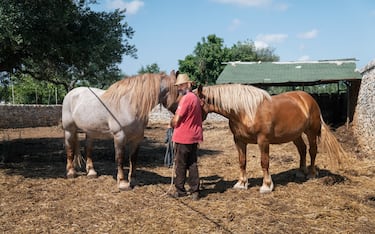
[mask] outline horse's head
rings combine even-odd
[[[193,92],[200,100],[202,115],[202,121],[206,120],[207,116],[210,111],[209,109],[209,105],[207,103],[205,94],[203,94],[203,89],[202,85],[199,85],[197,89],[193,90]]]
[[[161,78],[160,90],[159,99],[159,103],[161,104],[167,109],[173,113],[175,113],[176,109],[177,109],[179,100],[179,96],[177,88],[175,85],[177,75],[173,69],[168,77],[168,75],[163,75]]]

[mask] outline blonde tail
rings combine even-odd
[[[76,153],[74,156],[73,162],[74,168],[79,169],[83,168],[86,163],[85,159],[84,158],[81,154],[81,153],[78,152],[78,156]]]
[[[349,156],[348,155],[331,131],[321,116],[321,131],[322,129],[320,143],[324,151],[328,154],[329,158],[329,167],[335,170],[344,168],[349,164],[350,160]]]
[[[86,163],[85,159],[82,155],[80,149],[80,143],[77,132],[73,134],[75,134],[74,138],[74,155],[73,164],[74,168],[78,169],[82,169],[85,165]]]

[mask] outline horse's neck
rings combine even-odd
[[[210,105],[209,110],[210,114],[212,112],[223,116],[224,117],[229,118],[231,114],[228,112],[219,107],[214,105]]]
[[[150,97],[145,97],[141,98],[139,97],[135,99],[130,98],[126,97],[122,97],[123,99],[127,101],[124,102],[128,104],[119,108],[126,108],[122,110],[126,111],[124,112],[128,112],[129,108],[133,111],[136,116],[141,119],[147,121],[149,114],[159,103],[158,98]]]
[[[236,110],[232,109],[226,110],[225,109],[220,107],[220,105],[209,105],[208,112],[212,112],[220,115],[234,122],[235,123],[242,124],[242,122],[246,119],[248,119],[248,115],[246,113],[244,109]],[[251,123],[254,121],[250,120],[250,122],[248,121],[244,121],[247,123]]]

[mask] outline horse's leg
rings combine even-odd
[[[299,178],[305,178],[308,172],[306,165],[306,145],[302,137],[303,136],[300,136],[293,141],[293,142],[297,148],[300,156],[300,164],[299,169],[301,169],[297,171],[296,176]]]
[[[77,142],[77,136],[75,130],[69,130],[71,131],[65,130],[64,132],[65,142],[65,146],[67,158],[67,163],[66,168],[67,174],[67,178],[73,178],[77,176],[74,166],[74,162],[73,164],[74,159],[74,155],[77,147],[75,146],[80,143]]]
[[[238,152],[239,160],[240,172],[240,176],[238,181],[234,186],[233,188],[238,189],[247,189],[248,187],[248,181],[246,171],[246,158],[247,148],[247,144],[243,142],[236,139],[234,140]]]
[[[93,138],[92,138],[86,134],[86,147],[85,151],[86,155],[86,168],[87,176],[90,178],[96,178],[97,176],[97,172],[95,171],[92,159],[93,142]]]
[[[258,138],[258,145],[260,150],[261,156],[261,165],[263,172],[263,183],[261,187],[260,188],[260,193],[269,193],[273,191],[274,185],[271,177],[269,173],[269,142],[261,136],[259,137]]]
[[[120,131],[114,134],[115,159],[117,167],[117,182],[119,190],[129,190],[130,186],[129,182],[125,180],[123,165],[125,146],[126,142],[125,139],[126,139],[125,135],[123,131]]]
[[[129,172],[128,177],[129,183],[131,187],[134,187],[136,183],[135,175],[137,158],[139,150],[139,141],[135,141],[137,142],[132,142],[130,145],[129,164]]]
[[[307,135],[309,143],[309,152],[311,161],[309,171],[309,173],[307,177],[308,179],[313,178],[315,178],[318,174],[318,173],[315,166],[315,162],[317,151],[317,135],[312,133],[308,133]]]

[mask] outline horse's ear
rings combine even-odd
[[[175,70],[171,70],[170,75],[171,76],[175,76],[176,72],[175,74]]]
[[[198,94],[201,95],[203,88],[204,87],[200,84],[199,83],[198,90]]]
[[[177,70],[175,74],[176,79],[180,73],[178,70]]]

